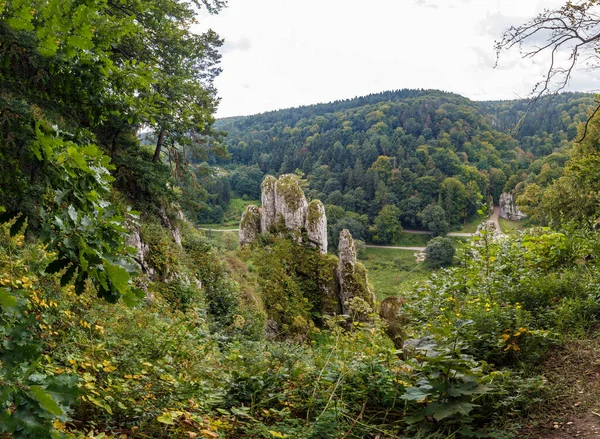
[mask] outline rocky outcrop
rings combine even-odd
[[[396,349],[402,349],[407,336],[406,332],[406,328],[409,322],[408,318],[401,313],[402,307],[406,302],[404,298],[396,296],[391,296],[383,300],[380,305],[379,311],[379,315],[386,325],[386,332],[395,345]]]
[[[275,185],[275,206],[277,222],[282,220],[287,230],[294,232],[299,232],[305,226],[307,215],[307,210],[308,204],[303,191],[300,187],[296,178],[291,174],[283,174],[277,181]]]
[[[324,205],[320,200],[313,200],[308,206],[307,210],[305,227],[306,229],[309,242],[315,245],[319,249],[322,254],[326,254],[328,245],[327,236],[327,222]]]
[[[239,239],[240,245],[247,245],[253,243],[257,238],[260,235],[262,226],[261,221],[262,218],[261,213],[258,207],[254,205],[249,205],[244,212],[241,219],[239,227]]]
[[[277,181],[273,176],[267,176],[263,181],[261,187],[261,202],[262,206],[261,211],[261,229],[262,233],[267,233],[271,231],[276,224],[277,216],[275,201],[275,189]]]
[[[264,179],[261,188],[261,208],[255,210],[255,206],[249,206],[244,213],[240,225],[240,245],[249,244],[255,240],[260,233],[290,232],[296,242],[301,242],[304,230],[309,242],[318,248],[322,254],[327,253],[327,222],[323,203],[317,200],[312,201],[309,205],[303,192],[295,176],[291,174],[286,174],[277,179],[269,175]],[[260,227],[257,232],[256,228],[257,220]]]
[[[503,193],[500,195],[499,202],[500,209],[499,216],[512,221],[517,221],[522,219],[527,216],[517,208],[513,193]]]
[[[182,246],[182,238],[181,233],[178,226],[173,224],[173,223],[169,218],[163,208],[159,208],[159,216],[161,220],[162,225],[168,229],[171,233],[174,240],[178,245]],[[183,218],[183,214],[180,210],[177,213],[178,220],[179,219]]]
[[[145,243],[143,241],[139,230],[133,229],[130,234],[126,242],[126,245],[135,248],[135,255],[133,258],[140,268],[142,272],[147,273],[151,280],[154,275],[154,269],[150,267],[147,261],[147,257],[150,250],[149,246]]]
[[[339,246],[339,260],[337,272],[339,287],[339,292],[338,294],[343,314],[350,314],[350,300],[357,297],[362,299],[371,306],[374,304],[374,299],[373,294],[369,289],[366,270],[363,265],[356,260],[356,253],[355,244],[351,234],[346,228],[340,233]]]

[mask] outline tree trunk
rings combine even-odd
[[[160,159],[160,154],[162,146],[164,140],[165,132],[163,129],[160,130],[158,138],[155,151],[153,157],[152,162],[157,163]]]

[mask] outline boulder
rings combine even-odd
[[[244,212],[241,219],[239,227],[239,241],[241,246],[253,243],[261,233],[262,221],[261,212],[257,206],[253,205],[249,205]]]
[[[520,211],[517,206],[513,194],[505,192],[500,195],[499,202],[500,209],[499,216],[506,219],[513,221],[517,221],[523,219],[527,215]]]
[[[343,314],[349,314],[350,310],[349,301],[354,298],[359,297],[372,307],[374,303],[374,297],[368,286],[367,272],[364,266],[356,260],[356,251],[354,241],[349,231],[345,229],[340,233],[339,246],[339,262],[337,272],[339,288],[339,298]]]
[[[309,242],[315,245],[322,254],[326,254],[328,245],[327,236],[327,222],[324,205],[320,200],[313,200],[308,206],[307,211],[305,228],[306,229]]]
[[[282,219],[286,229],[293,232],[301,230],[305,225],[307,214],[307,210],[308,204],[304,194],[298,183],[294,175],[290,174],[283,174],[277,181],[275,185],[275,206],[277,222]]]
[[[277,219],[277,215],[275,201],[275,188],[277,181],[274,177],[269,175],[263,181],[261,187],[261,201],[262,205],[261,214],[261,229],[262,233],[270,232],[272,228],[275,224]]]

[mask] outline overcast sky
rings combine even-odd
[[[228,7],[216,16],[204,16],[198,30],[212,28],[226,41],[221,51],[223,71],[215,83],[221,100],[217,117],[252,114],[277,109],[354,97],[386,90],[406,88],[429,88],[455,92],[476,100],[527,97],[535,83],[542,78],[546,64],[541,58],[535,62],[521,59],[518,50],[502,55],[498,68],[494,69],[495,59],[494,42],[510,24],[521,24],[545,8],[563,5],[563,0],[253,0],[228,0]],[[599,90],[600,86],[592,73],[580,72],[575,77],[570,89],[585,91]]]

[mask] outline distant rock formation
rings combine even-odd
[[[261,185],[261,201],[262,205],[261,216],[261,233],[269,233],[275,225],[277,218],[275,200],[275,189],[277,181],[274,177],[269,175],[263,181]]]
[[[341,230],[339,241],[339,260],[337,272],[339,287],[339,292],[338,294],[343,314],[348,314],[350,310],[349,302],[351,298],[360,297],[372,307],[374,303],[374,297],[368,285],[367,274],[366,270],[363,265],[356,260],[356,253],[355,244],[351,234],[347,229]]]
[[[245,245],[253,243],[260,233],[274,233],[284,231],[290,232],[297,242],[302,242],[302,234],[305,230],[309,242],[316,246],[323,255],[327,252],[327,224],[324,206],[320,201],[314,200],[309,205],[303,192],[295,176],[291,174],[285,174],[276,179],[270,175],[266,177],[261,186],[261,209],[257,209],[256,206],[248,206],[243,214],[240,224],[240,244]],[[257,231],[256,227],[257,221],[260,227]]]
[[[490,239],[496,239],[502,237],[503,235],[502,231],[498,229],[497,224],[493,221],[483,221],[477,228],[475,233],[475,237],[480,237],[483,235],[484,231]],[[474,243],[476,247],[478,243]]]
[[[261,186],[261,209],[253,205],[247,206],[240,221],[239,234],[240,244],[244,246],[254,243],[261,233],[288,234],[295,242],[316,247],[323,256],[318,269],[314,274],[320,290],[321,313],[331,315],[335,314],[366,313],[351,308],[351,299],[360,298],[368,305],[361,308],[373,308],[375,298],[368,285],[367,272],[364,266],[357,261],[355,243],[349,231],[345,229],[340,233],[339,248],[339,258],[328,254],[327,221],[325,207],[321,201],[315,199],[309,204],[294,175],[286,174],[277,179],[267,175]]]
[[[319,249],[322,254],[326,254],[328,246],[327,233],[327,220],[324,205],[320,200],[314,200],[308,205],[305,226],[309,242],[313,244]]]
[[[301,189],[295,176],[291,174],[283,174],[277,181],[275,187],[275,207],[277,220],[278,224],[282,219],[286,229],[295,232],[299,232],[305,225],[306,221],[308,204],[303,191]]]
[[[499,216],[506,219],[513,221],[517,221],[522,219],[526,217],[526,214],[525,214],[519,210],[515,202],[514,195],[511,193],[505,192],[500,195],[499,202],[500,209]]]
[[[239,239],[240,245],[245,245],[250,244],[256,240],[261,231],[261,213],[258,207],[254,205],[249,205],[244,212],[240,221],[239,230]]]

